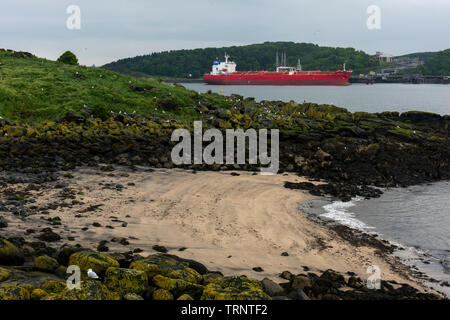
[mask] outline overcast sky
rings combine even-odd
[[[164,50],[250,44],[268,41],[284,41],[309,42],[321,45],[358,48],[372,54],[377,50],[396,55],[420,51],[434,51],[450,48],[450,0],[233,0],[70,0],[1,0],[0,19],[0,48],[29,51],[41,57],[55,59],[66,50],[71,50],[77,54],[81,63],[88,65],[99,65],[119,59]],[[365,12],[370,5],[378,5],[381,10],[381,30],[369,30],[365,24],[369,15]],[[68,5],[78,5],[81,10],[81,30],[69,30],[65,24],[70,15],[66,13]]]

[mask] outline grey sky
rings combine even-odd
[[[30,51],[39,56],[54,59],[67,49],[77,53],[81,63],[100,65],[114,60],[163,50],[249,44],[267,41],[283,41],[310,42],[329,46],[352,47],[371,53],[381,51],[396,55],[420,51],[434,51],[450,48],[450,0],[221,0],[122,0],[2,0],[0,15],[0,48]],[[366,10],[369,5],[378,5],[381,9],[381,30],[368,30],[366,26],[367,15]],[[67,30],[66,21],[69,16],[66,12],[67,7],[72,4],[81,7],[81,30]]]

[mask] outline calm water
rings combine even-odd
[[[257,101],[266,100],[277,100],[288,101],[293,100],[299,102],[305,101],[323,104],[333,104],[337,106],[346,108],[351,112],[359,111],[372,112],[395,111],[402,112],[414,110],[418,110],[431,112],[443,115],[450,114],[450,85],[428,84],[415,85],[411,84],[377,84],[373,85],[359,84],[354,84],[350,86],[341,87],[337,86],[224,86],[208,85],[201,83],[183,83],[184,87],[201,92],[205,92],[210,90],[219,94],[221,90],[225,96],[234,93],[247,97],[254,97]]]
[[[388,190],[379,198],[367,200],[357,199],[347,203],[337,202],[326,202],[322,200],[315,203],[316,209],[315,214],[364,231],[378,233],[385,239],[403,246],[406,250],[400,250],[395,254],[402,258],[405,262],[441,282],[450,281],[450,182],[445,181],[436,183]],[[450,288],[435,284],[432,286],[450,296]]]

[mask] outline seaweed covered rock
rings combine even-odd
[[[174,279],[180,279],[189,282],[194,283],[198,283],[202,280],[202,276],[198,272],[193,269],[189,267],[189,263],[176,258],[175,256],[170,256],[162,254],[155,254],[151,255],[144,259],[136,261],[130,264],[130,269],[145,271],[150,279],[157,275],[162,275]]]
[[[259,281],[243,276],[237,277],[225,277],[220,281],[208,284],[203,291],[202,300],[270,300],[271,298],[263,291],[261,283]]]
[[[115,267],[111,267],[106,270],[105,275],[105,279],[104,283],[108,289],[118,293],[123,296],[129,293],[134,294],[141,295],[147,290],[148,286],[148,278],[146,272],[137,270],[120,268]]]
[[[59,266],[59,264],[57,260],[46,255],[42,256],[40,256],[36,258],[35,257],[34,264],[35,269],[46,272],[50,272],[51,273],[55,271]]]
[[[74,253],[70,256],[69,261],[69,265],[77,265],[83,272],[87,272],[91,268],[96,274],[100,275],[104,274],[106,270],[110,267],[119,267],[119,262],[117,261],[107,254],[103,253],[99,253],[92,251],[82,251]]]
[[[170,278],[160,275],[156,275],[153,279],[153,283],[160,288],[168,291],[172,293],[176,298],[184,294],[188,294],[195,298],[200,298],[202,294],[204,287],[200,285],[179,279],[174,279]]]
[[[124,296],[124,300],[133,301],[144,300],[140,295],[133,293],[128,293]]]
[[[10,242],[9,241],[0,239],[0,265],[22,265],[24,262],[24,255],[22,251],[15,246]]]
[[[12,285],[8,287],[0,288],[0,300],[30,300],[30,292],[28,287],[27,286],[19,285]]]
[[[104,285],[101,282],[93,280],[89,280],[85,281],[82,281],[80,285],[81,289],[72,289],[66,288],[60,292],[48,295],[44,300],[120,300],[120,296],[116,293],[111,291]]]
[[[67,287],[66,283],[62,281],[53,280],[49,280],[51,281],[48,281],[41,286],[41,289],[45,290],[46,292],[53,293],[60,293],[64,291]]]
[[[152,297],[153,300],[173,300],[174,298],[172,294],[168,291],[164,289],[158,289],[154,291]]]
[[[47,296],[48,296],[48,294],[45,290],[37,288],[31,292],[31,300],[41,300]]]
[[[178,298],[177,300],[194,300],[191,296],[187,294],[184,294],[179,297]]]
[[[222,281],[223,277],[223,275],[217,272],[211,272],[203,275],[202,276],[202,283],[205,285],[207,285],[211,283],[218,282]]]
[[[11,275],[11,272],[7,269],[0,267],[0,282],[4,281],[9,279]]]

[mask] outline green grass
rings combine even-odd
[[[93,110],[95,116],[101,116],[111,111],[115,112],[138,113],[144,115],[151,114],[164,117],[189,118],[198,118],[197,112],[191,107],[198,105],[198,100],[205,99],[222,107],[227,107],[226,99],[220,96],[212,94],[198,94],[179,85],[166,84],[159,79],[149,78],[145,79],[132,77],[107,70],[81,66],[74,66],[35,57],[27,58],[19,58],[11,56],[11,52],[0,50],[0,116],[9,121],[40,122],[47,120],[53,120],[69,112],[80,114],[80,109],[85,106]],[[168,100],[173,101],[177,106],[176,110],[168,110],[164,111],[157,107],[159,102]],[[138,86],[148,89],[146,93],[131,90],[130,86]]]

